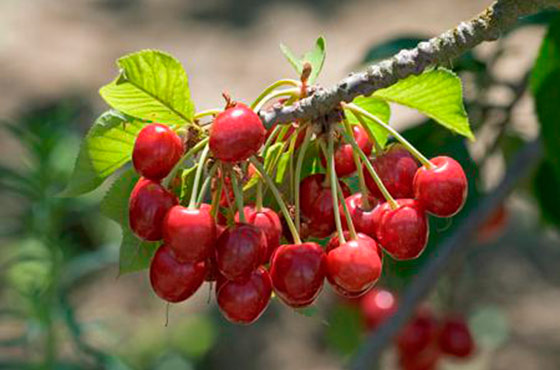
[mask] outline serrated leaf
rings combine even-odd
[[[121,226],[122,234],[122,240],[120,249],[119,268],[119,275],[142,270],[148,267],[153,253],[157,247],[158,243],[142,241],[132,233],[129,227],[128,208],[128,199],[139,177],[131,168],[123,173],[116,179],[107,192],[100,205],[101,212],[108,217],[116,222]]]
[[[417,76],[411,76],[398,82],[390,87],[376,91],[374,96],[415,109],[436,121],[443,126],[454,132],[462,135],[474,141],[474,136],[470,128],[468,117],[463,104],[462,86],[460,78],[452,72],[442,68],[435,70],[429,71]]]
[[[191,99],[187,75],[180,62],[167,53],[155,50],[143,50],[118,59],[117,64],[121,71],[119,75],[114,81],[100,89],[100,94],[109,105],[118,110],[135,117],[146,120],[169,124],[185,125],[193,120],[194,110],[194,105]]]
[[[300,58],[296,57],[290,49],[285,44],[280,44],[281,51],[300,76],[302,72],[305,62],[309,62],[312,66],[312,70],[308,80],[310,84],[314,83],[322,69],[326,54],[326,43],[324,37],[322,36],[317,39],[313,50],[307,52]]]
[[[389,124],[391,113],[390,105],[385,100],[371,96],[370,97],[360,96],[353,100],[353,103],[358,106],[377,117],[382,121]],[[364,122],[368,127],[372,133],[377,143],[382,147],[386,146],[389,134],[386,130],[375,122],[364,117]],[[345,113],[349,122],[353,124],[361,124],[360,121],[350,110],[346,109]]]
[[[107,111],[99,117],[89,131],[83,141],[69,183],[61,195],[66,196],[75,196],[89,192],[100,186],[107,177],[131,160],[131,155],[136,137],[144,125],[139,121],[128,122],[123,115],[115,111]]]

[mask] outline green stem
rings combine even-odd
[[[202,185],[201,189],[197,198],[196,207],[197,208],[199,208],[202,203],[211,183],[211,181],[217,170],[217,163],[214,163],[207,174],[204,182]]]
[[[295,179],[294,172],[294,157],[293,153],[295,152],[295,146],[299,132],[299,128],[298,130],[294,131],[292,135],[292,137],[290,141],[289,150],[290,155],[289,158],[289,193],[292,198],[294,194],[294,189],[296,186],[295,182],[294,184]],[[293,203],[293,199],[289,199],[292,201]]]
[[[362,195],[361,200],[361,207],[366,210],[370,210],[371,206],[369,200],[369,193],[368,189],[366,185],[361,162],[359,155],[355,150],[352,151],[353,157],[357,171],[360,190]],[[352,128],[347,120],[344,120],[344,126],[348,134],[353,136]]]
[[[194,208],[196,204],[198,190],[200,182],[203,172],[204,166],[209,154],[209,145],[206,145],[203,150],[200,157],[198,162],[192,189],[191,192],[191,196],[188,208]]]
[[[237,210],[239,215],[239,219],[241,223],[246,223],[246,219],[244,211],[243,196],[242,190],[240,188],[236,175],[233,170],[230,170],[230,176],[234,193]]]
[[[434,167],[432,163],[419,151],[403,137],[400,133],[390,126],[384,122],[376,116],[363,109],[355,104],[350,103],[343,105],[354,113],[356,113],[372,120],[390,133],[414,156],[422,163],[425,167],[430,169]]]
[[[335,222],[337,231],[339,235],[339,243],[342,244],[346,242],[342,226],[338,201],[338,194],[337,188],[338,180],[336,174],[334,159],[334,141],[332,133],[329,135],[328,142],[327,155],[328,167],[327,172],[329,176],[331,183],[331,192]],[[344,199],[341,200],[344,202]]]
[[[183,155],[173,168],[170,173],[162,182],[162,186],[166,188],[168,187],[170,183],[175,177],[179,169],[183,166],[185,162],[205,147],[209,140],[209,138],[205,138],[198,143],[192,148]]]
[[[221,113],[224,110],[218,109],[209,109],[207,110],[201,111],[195,114],[193,118],[193,120],[197,120],[206,116],[215,116]]]
[[[266,173],[263,167],[260,163],[255,157],[251,157],[250,161],[255,167],[263,178],[272,192],[279,206],[292,235],[295,244],[301,244],[302,242],[295,226],[291,218],[288,210],[285,203],[282,198],[281,194],[275,185],[272,179]]]
[[[374,150],[376,154],[381,154],[383,150],[383,149],[379,144],[374,135],[373,132],[363,117],[359,114],[355,114],[356,117],[359,122],[361,127],[366,131],[370,140],[374,145]]]
[[[280,137],[279,133],[282,129],[286,128],[287,130],[287,125],[276,125],[268,137],[263,146],[261,150],[261,153],[265,154],[267,150],[274,141]]]
[[[263,195],[262,182],[260,178],[259,178],[257,182],[256,196],[255,207],[257,211],[258,212],[260,212],[262,210],[263,204]]]
[[[282,86],[288,85],[296,87],[300,87],[300,83],[296,80],[290,79],[282,79],[273,83],[263,90],[259,96],[254,100],[250,107],[254,110],[261,101],[274,90],[279,87]]]
[[[342,131],[342,134],[347,142],[351,144],[356,152],[360,155],[364,164],[380,190],[382,194],[389,204],[392,209],[397,209],[398,205],[387,189],[371,164],[367,156],[361,149],[353,137]]]
[[[256,113],[257,112],[269,101],[282,96],[288,96],[292,97],[295,96],[299,96],[300,92],[300,88],[290,88],[292,89],[287,89],[275,91],[269,94],[256,105],[253,109]]]
[[[340,181],[336,181],[337,189],[339,197],[343,200],[339,203],[341,203],[348,228],[351,240],[356,240],[357,238],[357,233],[354,225],[349,211],[347,205],[345,201],[343,191],[342,193],[342,188],[339,182]]]
[[[312,135],[312,130],[308,127],[306,131],[304,139],[299,151],[297,160],[296,164],[295,179],[294,195],[295,217],[295,224],[299,234],[301,225],[300,206],[300,201],[299,186],[304,158]]]

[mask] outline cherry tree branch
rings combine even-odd
[[[290,106],[275,105],[272,109],[258,112],[264,124],[268,129],[275,123],[285,123],[297,120],[305,120],[315,118],[326,114],[335,108],[342,102],[350,102],[359,95],[370,95],[377,90],[389,86],[406,77],[422,73],[426,68],[450,61],[485,41],[494,41],[499,38],[502,33],[510,28],[517,22],[518,18],[532,14],[549,7],[560,7],[560,0],[498,0],[474,18],[468,21],[464,22],[436,37],[424,42],[420,42],[415,48],[401,51],[391,58],[370,66],[363,72],[350,74],[335,85],[324,89],[319,89],[312,95]]]

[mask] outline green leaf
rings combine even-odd
[[[145,50],[122,57],[116,63],[121,70],[119,75],[114,81],[100,89],[100,93],[104,100],[112,107],[137,118],[169,124],[185,125],[193,120],[194,110],[194,105],[191,99],[187,75],[179,61],[168,54],[154,50]]]
[[[141,240],[133,234],[129,227],[128,208],[128,200],[131,192],[139,177],[131,168],[116,179],[106,194],[101,203],[100,208],[103,214],[120,224],[122,231],[122,240],[120,249],[119,268],[119,274],[123,274],[142,270],[148,267],[152,256],[159,243],[147,242]]]
[[[389,105],[385,100],[372,96],[368,97],[360,96],[353,100],[353,103],[358,106],[377,117],[383,122],[388,123],[391,115],[391,110]],[[376,141],[381,147],[385,146],[387,142],[389,134],[388,132],[374,121],[365,118],[364,121],[373,134]],[[345,113],[349,122],[353,124],[361,124],[358,119],[350,110],[346,109]]]
[[[463,104],[462,86],[460,78],[454,72],[441,68],[426,72],[418,76],[411,76],[398,82],[390,87],[376,91],[374,96],[415,109],[438,122],[438,123],[456,133],[460,134],[474,141],[474,136],[469,126],[468,117]]]
[[[281,51],[300,76],[302,72],[305,62],[309,62],[311,64],[312,68],[311,74],[308,80],[311,85],[314,82],[321,71],[323,66],[326,54],[326,43],[324,37],[320,36],[316,41],[314,49],[306,53],[300,58],[296,57],[290,49],[285,44],[280,44]]]
[[[66,196],[75,196],[86,193],[95,189],[109,176],[118,169],[131,160],[131,155],[136,137],[144,125],[139,121],[127,121],[123,115],[115,111],[107,111],[96,120],[83,141],[69,183],[61,195]]]

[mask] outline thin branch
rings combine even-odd
[[[496,189],[479,202],[478,206],[469,213],[467,217],[455,231],[439,245],[437,251],[411,283],[403,295],[397,312],[366,339],[351,363],[350,368],[354,370],[372,369],[385,346],[390,344],[392,339],[406,322],[417,305],[426,295],[437,282],[439,277],[449,265],[450,260],[458,253],[468,246],[470,237],[503,201],[519,180],[525,177],[534,167],[542,156],[542,146],[538,138],[521,149],[507,170],[505,177]]]
[[[266,127],[270,127],[275,123],[285,123],[297,120],[306,120],[318,117],[326,114],[335,108],[342,102],[350,102],[359,95],[364,95],[368,96],[379,89],[387,87],[406,77],[422,73],[426,68],[450,61],[481,43],[485,41],[494,41],[499,38],[502,33],[512,27],[520,17],[529,15],[549,7],[560,7],[560,0],[498,0],[470,21],[462,22],[456,27],[427,41],[419,43],[416,48],[401,51],[391,58],[370,66],[362,73],[352,73],[335,85],[325,89],[319,89],[312,95],[289,106],[278,105],[269,110],[259,112],[262,120]]]

